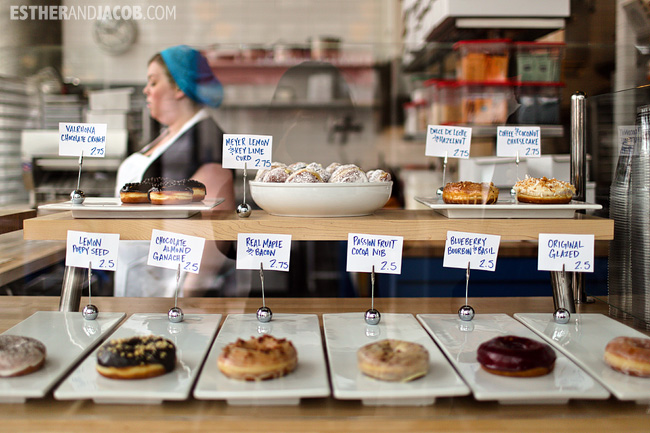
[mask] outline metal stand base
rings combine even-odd
[[[561,308],[565,309],[572,314],[576,312],[572,283],[573,277],[572,279],[573,273],[562,271],[551,271],[550,273],[553,295],[554,306],[555,310]]]

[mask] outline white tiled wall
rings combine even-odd
[[[93,20],[69,20],[63,22],[64,75],[78,77],[85,81],[109,85],[128,83],[139,83],[144,81],[147,60],[156,52],[168,46],[182,43],[199,47],[218,45],[270,44],[281,41],[289,43],[305,43],[308,39],[324,35],[340,37],[347,47],[357,46],[372,49],[376,56],[378,51],[385,51],[399,36],[395,27],[395,0],[184,0],[162,0],[125,2],[121,0],[103,0],[99,3],[86,0],[63,0],[63,4],[70,7],[93,4],[105,6],[124,5],[138,5],[144,10],[150,6],[162,6],[175,11],[175,19],[157,21],[137,20],[138,36],[136,44],[126,53],[113,57],[102,52],[93,41]]]

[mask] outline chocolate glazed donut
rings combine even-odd
[[[176,348],[172,342],[159,336],[137,336],[128,338],[110,340],[98,350],[96,370],[103,376],[118,379],[137,379],[158,376],[171,371],[175,368],[176,358]]]
[[[477,360],[481,365],[481,367],[490,373],[499,375],[523,377],[531,377],[544,375],[549,373],[553,370],[556,358],[555,351],[548,345],[541,342],[523,337],[509,335],[494,338],[481,344],[477,351]]]

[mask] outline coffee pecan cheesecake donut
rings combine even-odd
[[[516,193],[517,200],[520,202],[536,204],[565,204],[571,201],[576,192],[575,187],[569,183],[555,179],[556,178],[549,179],[545,177],[537,178],[528,177],[519,181],[514,184],[513,189]]]

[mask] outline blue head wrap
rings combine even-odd
[[[185,45],[180,45],[165,49],[160,53],[169,71],[179,88],[189,97],[196,102],[207,105],[211,107],[218,107],[221,103],[223,99],[223,88],[220,82],[214,75],[206,59],[200,52]]]

